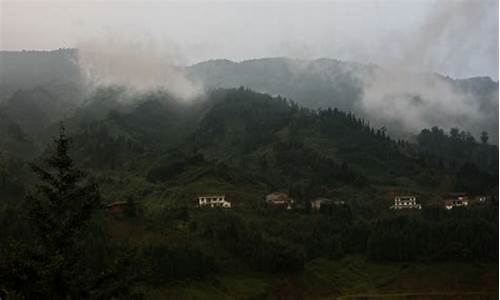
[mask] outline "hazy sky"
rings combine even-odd
[[[85,0],[47,1],[0,0],[1,37],[0,48],[4,50],[33,49],[51,49],[76,46],[95,42],[134,47],[150,47],[169,56],[175,64],[188,64],[212,58],[225,58],[237,61],[252,58],[275,56],[286,56],[298,58],[312,58],[325,57],[379,64],[388,67],[403,67],[415,71],[435,71],[455,77],[486,75],[498,79],[498,0],[453,1],[449,0],[356,0],[312,2],[288,1],[184,1],[180,2],[154,1]]]

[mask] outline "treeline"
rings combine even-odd
[[[258,227],[243,221],[242,217],[237,214],[223,212],[215,213],[208,212],[195,219],[192,225],[201,238],[206,239],[214,243],[211,247],[220,247],[238,257],[247,263],[250,268],[257,271],[274,272],[290,272],[303,270],[304,265],[304,255],[300,248],[286,240],[278,236],[272,236],[268,235]]]
[[[429,208],[423,211],[423,216],[412,216],[404,215],[382,218],[374,222],[374,226],[367,242],[367,254],[369,258],[378,261],[469,261],[490,262],[498,260],[498,219],[495,213],[486,210],[495,210],[494,206],[489,208],[457,209],[447,212],[437,208]]]
[[[300,272],[308,261],[318,258],[339,259],[348,255],[365,255],[373,261],[382,262],[392,261],[401,262],[477,262],[490,263],[498,260],[498,218],[495,212],[496,204],[465,209],[456,209],[449,211],[439,208],[426,208],[420,213],[410,213],[406,212],[391,214],[368,221],[352,215],[347,205],[334,205],[324,208],[318,213],[303,211],[297,212],[284,212],[262,209],[257,211],[185,210],[182,218],[196,238],[204,244],[205,253],[218,257],[219,264],[228,259],[227,255],[237,258],[233,263],[242,264],[244,269],[274,273]],[[172,228],[173,224],[160,221],[158,228]],[[224,271],[223,263],[218,270]]]
[[[452,169],[457,169],[466,164],[475,164],[482,170],[493,174],[498,173],[498,147],[488,144],[489,137],[487,132],[482,131],[479,142],[468,132],[453,128],[447,134],[444,130],[437,127],[433,127],[430,129],[423,129],[417,137],[417,146],[420,154],[429,160],[443,167],[448,167]]]
[[[477,142],[475,138],[468,132],[453,128],[447,134],[444,130],[437,127],[429,129],[424,129],[417,137],[416,151],[421,165],[442,170],[442,172],[452,174],[454,179],[453,189],[475,195],[487,193],[492,193],[498,186],[498,146],[488,144],[488,134],[483,131],[480,138],[482,142]]]
[[[322,257],[331,258],[340,258],[346,255],[359,254],[366,255],[372,260],[381,262],[388,261],[414,262],[419,261],[468,261],[491,262],[498,260],[498,217],[495,212],[496,203],[489,206],[475,207],[468,209],[455,209],[451,211],[446,211],[441,208],[426,208],[421,212],[407,212],[388,214],[369,221],[351,215],[345,205],[334,205],[320,213],[276,217],[262,221],[260,230],[279,237],[297,246],[304,251],[306,260]]]

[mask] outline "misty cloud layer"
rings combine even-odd
[[[372,50],[372,57],[376,62],[379,55],[380,65],[398,70],[404,69],[416,72],[438,72],[455,77],[467,77],[471,75],[488,75],[496,79],[498,78],[497,68],[498,64],[498,2],[494,1],[481,0],[477,1],[438,1],[433,9],[426,17],[422,25],[407,32],[393,34],[382,38],[376,50]],[[485,70],[491,68],[492,74],[479,74],[473,70],[481,69]],[[483,56],[484,60],[476,59]]]
[[[164,44],[160,44],[154,40],[135,37],[127,38],[114,36],[107,39],[95,39],[82,42],[77,45],[79,52],[79,61],[80,67],[90,85],[95,87],[102,85],[117,85],[139,90],[165,89],[180,99],[191,99],[201,94],[201,88],[186,78],[184,68],[178,67],[179,57],[174,48]]]
[[[498,81],[498,2],[493,0],[435,1],[344,1],[322,2],[221,2],[101,1],[4,1],[1,5],[2,35],[0,49],[29,49],[75,47],[79,49],[79,64],[87,81],[93,87],[101,85],[119,85],[138,90],[164,89],[181,99],[192,99],[211,86],[208,82],[211,78],[195,81],[187,75],[192,63],[220,57],[237,61],[261,57],[285,57],[296,58],[279,80],[299,98],[317,91],[311,88],[298,91],[298,85],[286,84],[302,76],[315,75],[325,94],[334,99],[328,106],[338,106],[344,109],[355,108],[378,124],[397,124],[398,130],[411,132],[437,125],[445,128],[462,127],[477,133],[485,129],[497,132],[498,102],[494,95],[487,99],[476,99],[475,95],[460,89],[444,76],[462,78],[487,75]],[[252,74],[244,69],[242,78],[226,71],[215,86],[236,87],[242,85],[273,94],[286,92],[286,88],[272,86],[270,76],[275,70],[270,67],[266,72]],[[320,57],[325,57],[380,66],[371,71],[352,69],[349,63],[331,71],[329,65],[321,65]],[[316,107],[318,103],[309,103],[294,98],[306,106]],[[491,128],[483,128],[486,120]],[[432,75],[433,71],[445,76]]]
[[[448,129],[453,127],[466,128],[471,128],[475,121],[481,119],[485,113],[480,111],[480,103],[471,96],[454,88],[450,82],[439,76],[431,74],[418,75],[399,72],[390,72],[379,69],[370,76],[363,77],[364,89],[364,94],[360,109],[380,124],[397,124],[396,130],[402,132],[415,132],[420,129],[435,126]],[[476,135],[480,133],[480,128],[474,128]]]
[[[403,67],[411,71],[433,71],[459,78],[475,76],[489,76],[498,80],[498,1],[488,0],[438,1],[434,0],[412,1],[333,1],[327,2],[274,1],[250,2],[182,1],[98,1],[6,0],[0,4],[2,29],[1,49],[53,49],[63,47],[72,48],[85,41],[130,33],[134,36],[147,36],[156,41],[168,40],[182,55],[186,64],[217,58],[223,58],[238,61],[254,58],[280,56],[305,59],[312,59],[324,57],[378,64],[389,67]]]

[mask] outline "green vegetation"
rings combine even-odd
[[[448,135],[438,128],[421,131],[416,144],[390,138],[383,128],[376,130],[364,119],[337,109],[308,110],[286,99],[253,92],[247,89],[217,90],[191,103],[180,102],[164,92],[130,95],[118,88],[99,89],[88,101],[65,120],[73,143],[61,131],[54,145],[39,153],[40,160],[30,173],[31,156],[7,146],[0,153],[0,226],[0,288],[15,297],[36,298],[187,298],[201,299],[226,298],[320,298],[354,294],[373,295],[377,294],[474,292],[497,293],[498,261],[498,171],[494,161],[499,149],[483,138],[480,144],[469,134],[454,130]],[[454,191],[489,197],[486,202],[461,209],[444,210],[437,205],[442,195]],[[394,193],[415,194],[424,207],[421,211],[390,211],[389,207]],[[194,199],[201,194],[225,194],[232,203],[233,209],[197,208]],[[274,191],[286,192],[296,200],[294,209],[287,211],[266,207],[263,196]],[[342,201],[313,213],[310,202],[318,196]],[[45,134],[37,137],[36,145],[46,145]],[[47,128],[47,136],[57,129],[55,125]],[[111,203],[118,205],[117,211],[105,205]]]

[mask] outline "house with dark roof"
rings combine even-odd
[[[466,207],[468,206],[470,201],[469,198],[466,193],[458,192],[453,192],[455,193],[450,193],[447,195],[443,197],[443,207],[446,209],[450,210],[456,207]]]
[[[267,195],[266,194],[265,201],[267,206],[270,207],[283,208],[289,210],[294,206],[295,202],[295,200],[288,195],[288,194],[280,192],[274,192]]]

